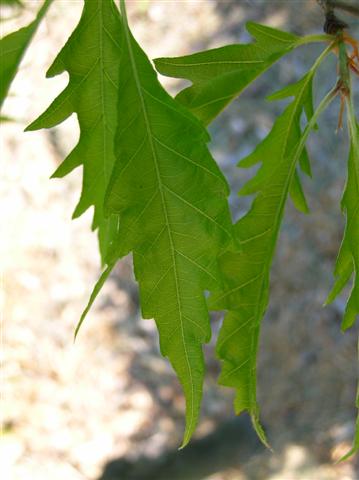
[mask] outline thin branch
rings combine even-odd
[[[329,2],[334,9],[336,8],[344,11],[348,13],[359,17],[359,6],[355,6],[342,1],[334,1],[334,0]]]
[[[344,11],[349,14],[359,17],[359,6],[356,6],[348,3],[344,1],[336,0],[317,0],[317,3],[322,7],[325,12],[326,13],[327,13],[336,9],[338,9]]]

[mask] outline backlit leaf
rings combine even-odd
[[[115,163],[105,199],[105,209],[119,218],[119,230],[107,259],[108,267],[99,281],[90,300],[90,306],[116,260],[132,251],[136,278],[139,283],[143,318],[154,318],[159,331],[161,351],[171,362],[184,389],[186,400],[186,428],[183,445],[189,441],[197,423],[201,401],[204,366],[202,344],[210,340],[209,316],[204,291],[215,288],[220,281],[217,258],[231,239],[231,226],[227,196],[229,187],[205,145],[209,138],[207,132],[196,118],[169,96],[160,84],[150,61],[134,39],[124,16],[118,40],[121,50],[118,84],[118,125],[115,140]],[[120,9],[124,13],[124,2]]]
[[[72,217],[78,217],[91,206],[94,206],[93,230],[99,227],[99,234],[102,257],[104,261],[112,237],[116,231],[118,223],[116,216],[104,218],[103,205],[105,192],[115,160],[114,151],[114,139],[117,122],[117,111],[116,104],[118,93],[119,64],[121,51],[120,38],[121,20],[117,9],[112,1],[86,0],[80,22],[48,71],[46,76],[51,77],[67,71],[69,75],[69,82],[64,91],[58,96],[44,113],[26,129],[31,130],[52,127],[62,122],[73,113],[77,114],[80,127],[80,138],[77,145],[54,173],[52,177],[63,177],[79,166],[83,166],[83,185],[80,199]]]
[[[359,315],[359,126],[350,100],[348,103],[348,123],[350,138],[350,147],[348,163],[348,171],[347,180],[342,201],[342,209],[346,216],[346,226],[342,243],[339,252],[334,273],[337,278],[326,303],[330,303],[337,297],[352,278],[352,286],[346,306],[344,316],[342,323],[342,331],[352,327]],[[345,460],[359,451],[359,414],[358,414],[356,423],[354,439],[352,449],[340,460]],[[357,409],[359,409],[359,389],[358,387],[356,402]]]
[[[251,207],[247,214],[239,220],[235,226],[236,237],[240,240],[242,249],[239,253],[225,253],[221,259],[221,266],[225,281],[225,288],[212,296],[210,306],[216,309],[229,311],[224,320],[217,344],[217,353],[222,362],[222,371],[219,381],[222,385],[236,388],[235,409],[237,414],[245,410],[250,413],[254,426],[260,438],[266,443],[265,435],[259,421],[259,412],[256,395],[256,363],[261,321],[265,313],[269,297],[270,269],[288,195],[295,192],[294,200],[303,210],[307,209],[297,178],[296,168],[304,148],[304,143],[300,125],[301,116],[306,110],[305,106],[311,96],[312,80],[315,69],[314,67],[299,81],[286,90],[285,94],[295,97],[276,121],[268,136],[258,145],[255,151],[238,164],[242,167],[250,167],[260,162],[261,166],[257,173],[240,191],[241,195],[256,194],[255,198]],[[306,132],[315,127],[314,120],[307,111],[310,120]]]
[[[93,227],[98,227],[106,269],[97,283],[77,328],[76,333],[117,260],[132,251],[136,277],[139,283],[143,317],[155,319],[159,330],[162,353],[170,359],[183,386],[186,399],[186,428],[183,444],[188,442],[196,426],[201,402],[204,367],[202,344],[210,339],[209,317],[204,292],[219,286],[220,278],[217,259],[230,241],[232,228],[227,200],[228,186],[207,148],[208,134],[196,118],[167,94],[160,84],[149,60],[131,35],[126,20],[122,21],[113,1],[87,0],[79,24],[49,70],[48,77],[68,71],[70,77],[68,85],[49,107],[28,129],[49,128],[61,122],[76,111],[81,131],[79,143],[53,175],[61,178],[78,166],[83,165],[83,190],[74,218],[93,205],[95,209]]]
[[[331,303],[353,277],[353,283],[349,298],[346,307],[342,325],[342,329],[345,330],[353,325],[359,314],[359,131],[358,124],[353,122],[352,128],[350,128],[351,136],[351,143],[348,164],[348,177],[342,201],[342,208],[345,213],[347,218],[347,222],[344,236],[336,263],[335,271],[336,281],[326,303]]]
[[[0,109],[7,95],[10,86],[16,74],[23,56],[32,39],[33,36],[53,0],[45,0],[34,21],[29,24],[29,25],[7,35],[0,40]]]
[[[230,45],[186,56],[173,58],[161,58],[154,60],[156,68],[161,74],[178,78],[184,78],[192,81],[193,85],[180,92],[175,98],[188,108],[201,120],[206,124],[210,123],[220,112],[227,105],[235,98],[254,80],[268,69],[273,63],[296,47],[298,42],[297,36],[272,28],[251,22],[247,22],[246,26],[247,30],[255,40],[253,43]]]
[[[210,329],[204,291],[212,289],[220,282],[216,258],[229,241],[231,228],[227,201],[228,187],[205,144],[208,140],[208,134],[194,117],[174,101],[161,86],[150,62],[132,36],[124,16],[124,49],[121,59],[121,68],[119,108],[119,126],[116,138],[116,162],[107,195],[106,204],[109,211],[121,215],[120,232],[118,240],[119,257],[133,250],[135,274],[139,283],[142,312],[145,319],[154,317],[160,334],[161,352],[169,358],[182,384],[186,398],[186,429],[183,446],[189,441],[197,422],[201,400],[204,365],[201,344],[210,340]]]

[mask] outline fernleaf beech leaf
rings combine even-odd
[[[211,333],[205,291],[217,288],[221,281],[217,259],[231,241],[232,228],[227,197],[229,192],[228,185],[206,146],[210,137],[199,121],[168,94],[160,84],[150,61],[132,35],[127,22],[124,2],[121,2],[122,23],[119,41],[122,46],[118,80],[117,127],[115,137],[115,162],[105,197],[105,211],[119,217],[119,228],[110,256],[116,260],[132,251],[136,278],[139,284],[143,318],[154,318],[159,331],[161,352],[170,360],[182,385],[186,400],[186,427],[182,446],[188,443],[197,424],[202,394],[204,367],[202,344],[209,341]]]
[[[250,84],[280,58],[294,49],[297,45],[299,38],[292,34],[249,21],[246,25],[247,31],[252,35],[254,42],[247,44],[236,44],[205,51],[186,56],[173,58],[160,58],[154,60],[156,68],[161,74],[178,78],[183,78],[192,81],[193,85],[185,89],[178,94],[176,99],[192,111],[203,123],[208,124],[235,98]]]
[[[18,69],[23,56],[31,41],[37,29],[53,0],[45,0],[36,17],[29,25],[9,34],[0,40],[0,63],[1,67],[0,74],[0,109],[7,95],[9,89]]]
[[[117,121],[117,111],[116,104],[118,92],[119,61],[121,50],[120,40],[121,22],[119,13],[112,0],[86,0],[79,23],[47,72],[49,78],[67,71],[69,75],[69,82],[67,86],[40,117],[27,127],[27,130],[35,130],[43,128],[50,128],[62,122],[72,114],[76,112],[80,128],[80,138],[76,146],[54,173],[53,177],[63,177],[79,166],[83,167],[83,182],[81,196],[73,214],[74,218],[78,217],[90,207],[94,207],[93,229],[99,228],[100,247],[103,261],[105,260],[112,236],[116,231],[118,220],[114,215],[105,218],[103,208],[104,197],[115,159],[114,152],[114,138]]]
[[[222,385],[234,388],[236,392],[235,403],[235,410],[237,414],[248,411],[259,437],[267,445],[267,441],[259,420],[259,410],[256,391],[256,364],[261,322],[267,308],[269,297],[270,269],[288,196],[290,193],[301,210],[306,211],[307,207],[297,176],[297,166],[303,153],[307,136],[315,126],[317,116],[334,96],[330,93],[319,106],[315,115],[311,117],[306,129],[302,132],[300,122],[307,103],[312,94],[312,80],[317,67],[327,53],[326,50],[312,68],[301,80],[291,86],[290,93],[294,98],[275,122],[271,131],[250,155],[239,162],[239,166],[246,168],[260,163],[260,167],[255,176],[245,184],[240,191],[241,195],[256,194],[250,210],[235,224],[235,235],[241,243],[241,252],[226,252],[221,258],[221,268],[224,279],[224,288],[213,294],[210,300],[211,308],[228,311],[219,334],[217,346],[217,353],[222,362],[222,371],[219,381]]]

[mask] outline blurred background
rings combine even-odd
[[[215,384],[220,369],[214,353],[215,338],[222,318],[213,316],[213,340],[205,349],[208,364],[201,421],[194,441],[184,451],[178,451],[184,424],[184,401],[181,389],[167,361],[160,356],[154,321],[141,319],[137,288],[133,279],[131,257],[118,264],[73,345],[73,331],[100,270],[96,235],[90,232],[91,210],[74,222],[70,219],[81,189],[81,172],[77,170],[63,180],[48,180],[50,175],[76,143],[79,133],[75,116],[50,131],[23,133],[25,126],[41,113],[67,83],[67,74],[46,80],[45,72],[79,20],[82,6],[81,0],[56,0],[42,23],[14,81],[2,113],[14,120],[1,125],[1,218],[6,235],[0,240],[3,269],[2,378],[2,409],[1,466],[4,479],[59,480],[156,480],[355,480],[358,476],[358,459],[334,464],[350,447],[354,430],[356,376],[356,330],[340,333],[340,323],[345,305],[345,295],[327,308],[321,307],[332,284],[332,272],[344,225],[339,203],[346,176],[347,131],[336,132],[339,107],[338,101],[320,118],[320,131],[310,136],[309,149],[315,178],[303,180],[312,212],[306,216],[288,207],[272,275],[271,303],[263,324],[259,362],[259,399],[262,417],[274,454],[258,444],[245,415],[237,419],[232,412],[232,392]],[[176,56],[240,41],[249,41],[244,22],[252,20],[300,34],[321,33],[324,17],[315,0],[266,1],[262,0],[144,0],[127,2],[132,30],[149,57]],[[211,149],[232,186],[231,202],[235,219],[247,209],[249,200],[239,200],[235,193],[252,173],[236,169],[236,163],[266,135],[284,104],[266,102],[264,96],[299,78],[312,63],[322,47],[315,45],[296,50],[257,81],[211,125]],[[42,2],[33,0],[15,6],[1,5],[3,35],[30,22]],[[336,70],[334,56],[324,64],[315,86],[319,96],[335,84]],[[354,35],[359,36],[358,18],[342,15]],[[160,77],[173,94],[183,87],[185,83]]]

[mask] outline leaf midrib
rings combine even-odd
[[[203,66],[216,65],[220,65],[225,64],[223,65],[232,64],[236,65],[247,64],[258,64],[265,63],[265,61],[263,60],[224,60],[220,61],[218,60],[210,62],[206,62],[184,63],[175,63],[161,60],[160,64],[178,67],[192,67]]]
[[[186,345],[183,321],[182,305],[181,305],[179,284],[178,271],[175,255],[175,250],[174,243],[168,217],[167,206],[163,190],[163,185],[161,177],[157,158],[157,154],[153,140],[153,136],[148,116],[147,109],[142,92],[142,89],[133,52],[127,19],[124,11],[123,16],[123,21],[127,45],[136,86],[141,104],[152,156],[155,167],[157,180],[159,187],[161,201],[167,229],[171,252],[176,290],[176,298],[177,302],[183,348],[185,355],[188,373],[189,373],[191,389],[191,396],[190,421],[187,426],[186,431],[191,432],[194,419],[194,386],[191,368]]]

